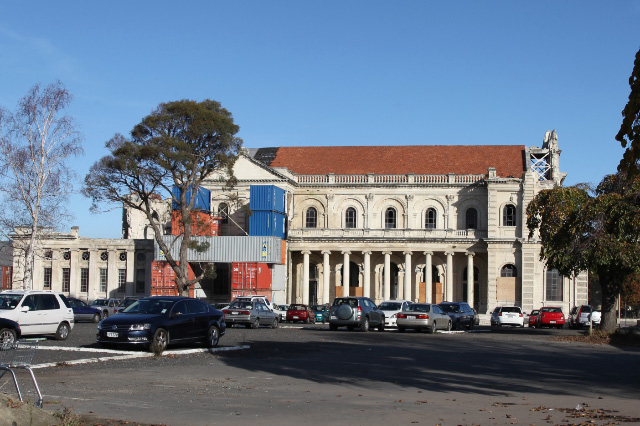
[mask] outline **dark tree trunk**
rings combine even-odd
[[[604,330],[609,331],[614,331],[617,326],[617,316],[616,312],[617,310],[620,287],[614,280],[609,279],[602,275],[600,275],[600,281],[602,293],[602,310],[601,325]]]

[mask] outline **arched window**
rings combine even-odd
[[[514,264],[507,264],[501,269],[501,273],[500,276],[503,277],[517,277],[517,270]]]
[[[503,226],[516,226],[516,208],[513,204],[508,204],[504,207],[503,212]]]
[[[477,210],[474,208],[470,208],[466,210],[466,229],[477,229],[478,227],[478,217]]]
[[[225,203],[220,203],[218,207],[218,216],[222,218],[220,223],[228,223],[229,208],[227,204]]]
[[[430,208],[426,210],[425,219],[425,228],[428,229],[435,229],[437,225],[437,213],[435,209],[434,208]]]
[[[356,228],[357,226],[356,212],[355,208],[351,207],[350,207],[346,209],[345,216],[345,228]]]
[[[394,208],[388,208],[385,213],[385,228],[388,229],[395,229],[397,226],[397,221],[396,212]]]
[[[317,226],[317,210],[313,207],[311,207],[307,209],[305,217],[305,224],[306,228],[316,228]]]

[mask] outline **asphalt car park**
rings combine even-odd
[[[580,334],[577,330],[562,329],[503,328],[493,331],[486,325],[470,331],[426,333],[400,333],[394,329],[364,333],[342,329],[331,332],[326,324],[283,324],[278,328],[229,327],[213,352],[197,344],[170,347],[163,357],[155,357],[146,349],[138,348],[106,352],[95,343],[96,325],[89,323],[76,324],[67,341],[44,340],[34,360],[35,372],[47,406],[58,403],[82,413],[92,412],[100,417],[169,425],[252,424],[273,424],[274,419],[290,425],[302,418],[304,423],[341,424],[357,415],[357,424],[497,424],[566,423],[560,408],[588,407],[615,411],[621,416],[640,417],[640,409],[635,402],[640,396],[640,373],[634,367],[640,360],[639,349],[576,344],[553,340],[554,336]],[[76,364],[70,362],[92,358],[102,360]],[[8,385],[0,382],[0,391],[10,393]]]

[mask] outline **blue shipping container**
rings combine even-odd
[[[249,220],[249,236],[270,236],[277,237],[282,239],[286,239],[287,221],[287,216],[281,213],[270,211],[253,210]]]
[[[194,200],[193,211],[201,211],[210,212],[210,198],[211,191],[204,188],[199,187],[196,196]],[[179,210],[180,208],[175,199],[179,200],[181,189],[175,185],[173,188],[172,194],[174,198],[173,203],[172,201],[173,210]],[[191,195],[191,189],[188,189],[186,195],[187,204],[189,202]]]
[[[273,185],[250,185],[250,210],[267,211],[272,211],[282,213],[286,213],[286,191]]]

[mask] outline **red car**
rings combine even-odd
[[[309,309],[308,305],[298,304],[291,304],[288,309],[286,315],[286,322],[297,322],[299,321],[307,323],[315,323],[315,316]]]
[[[565,323],[565,318],[560,307],[542,307],[540,310],[537,323],[537,327],[548,327],[552,328],[553,327],[562,328]]]
[[[539,314],[539,310],[533,310],[529,316],[529,327],[531,327],[535,328],[537,325],[538,318]]]

